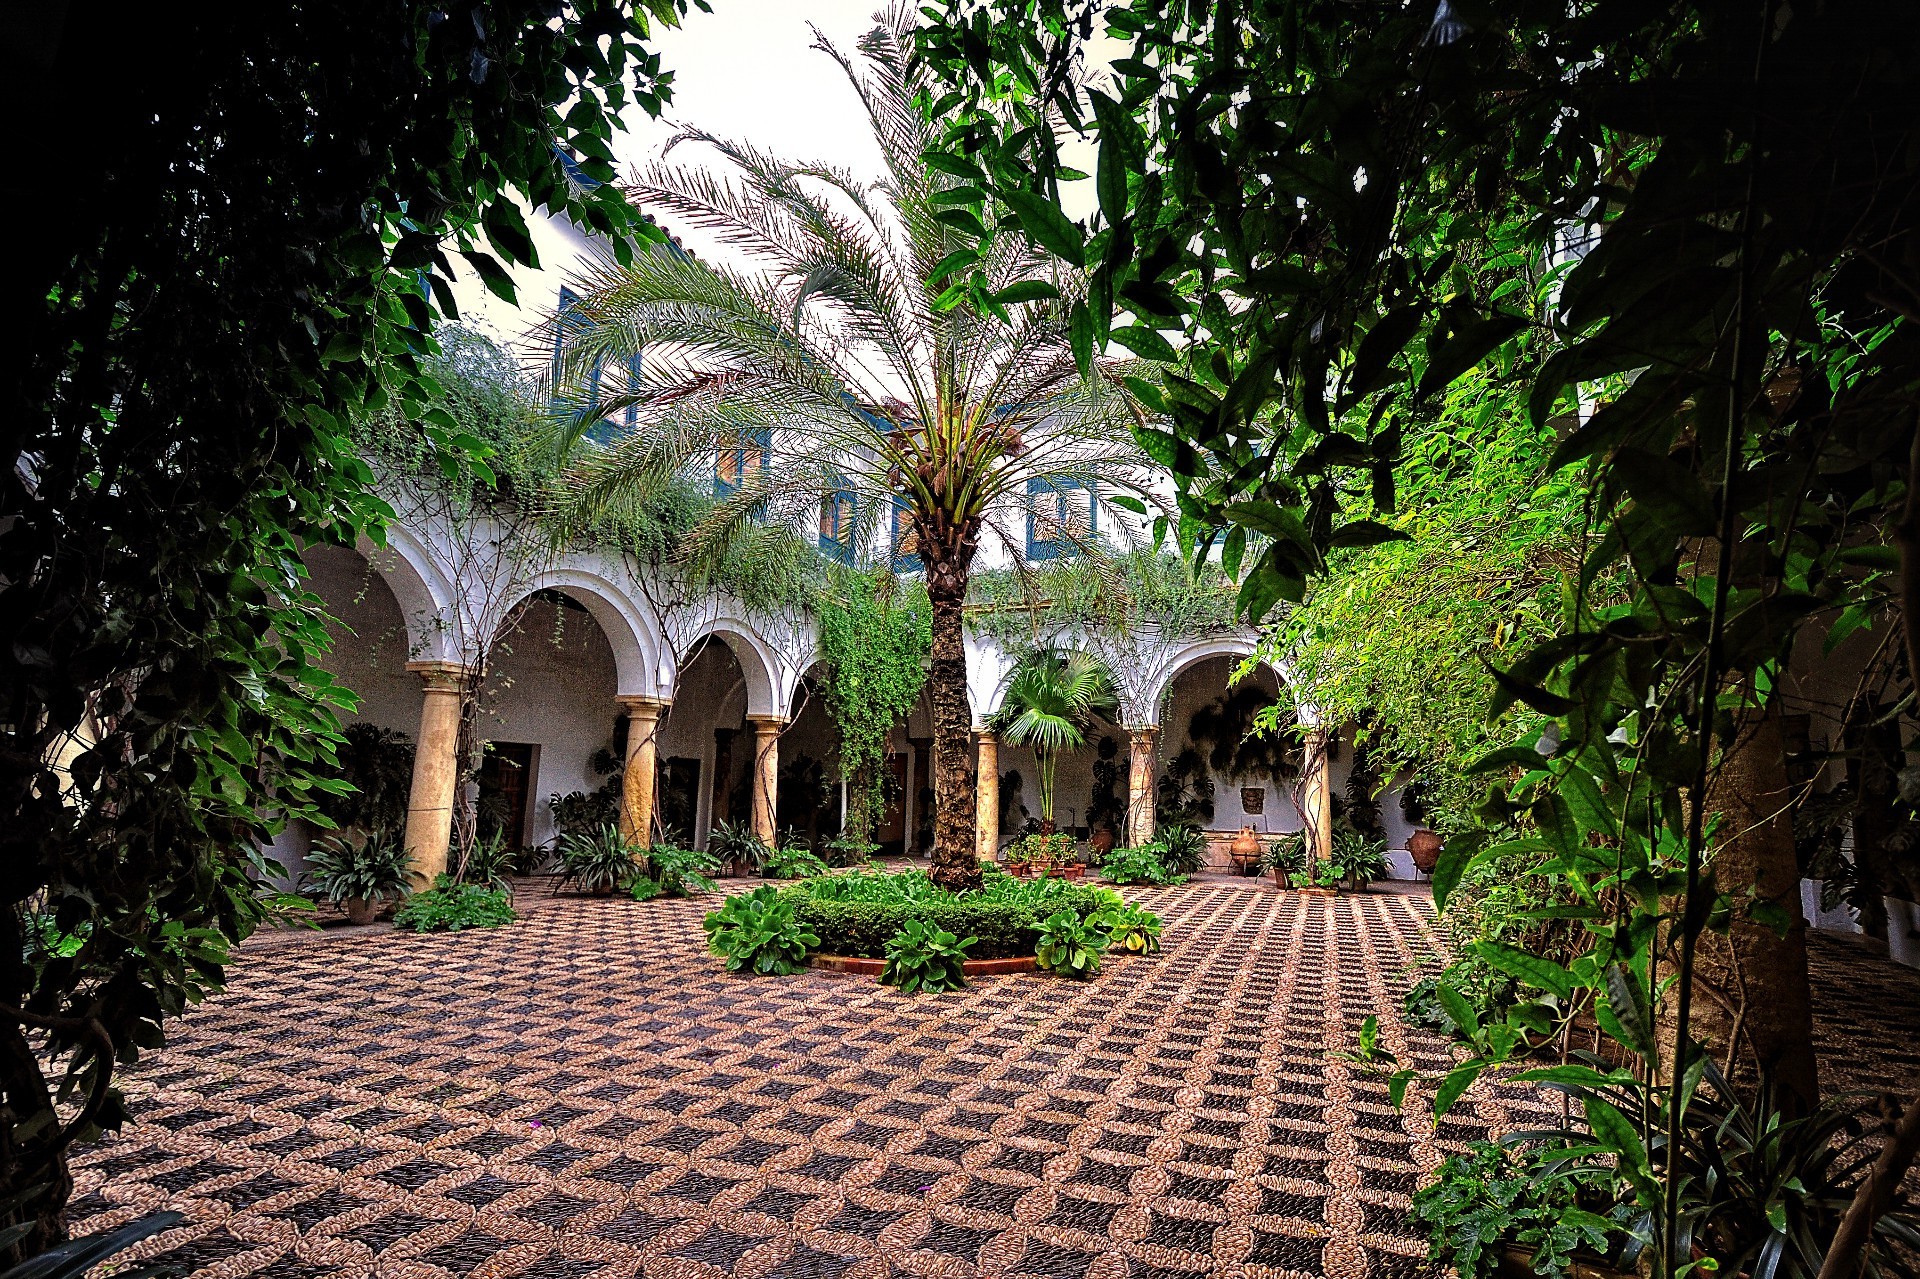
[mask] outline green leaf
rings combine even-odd
[[[1178,353],[1162,334],[1151,327],[1135,324],[1114,329],[1110,336],[1115,341],[1143,358],[1172,364],[1178,360]]]
[[[1474,1061],[1455,1068],[1445,1076],[1436,1090],[1433,1103],[1432,1113],[1436,1120],[1445,1115],[1481,1074],[1485,1063]]]
[[[495,259],[483,250],[462,251],[461,255],[478,274],[489,291],[508,303],[518,306],[518,300],[511,277]]]
[[[1077,268],[1085,268],[1084,238],[1079,227],[1065,216],[1053,202],[1040,195],[1017,188],[996,188],[997,196],[1019,216],[1021,227],[1034,242]]]
[[[1139,498],[1126,495],[1117,495],[1110,499],[1111,503],[1118,507],[1143,516],[1149,512],[1145,503]]]
[[[1061,296],[1058,289],[1052,284],[1041,280],[1026,280],[1015,283],[992,295],[995,301],[1004,304],[1024,303],[1044,299],[1055,299]]]
[[[930,272],[926,284],[931,288],[939,288],[946,279],[956,271],[966,267],[970,267],[981,260],[982,252],[978,247],[966,247],[951,252],[937,262]]]
[[[1376,521],[1364,519],[1350,522],[1333,531],[1328,543],[1329,548],[1363,548],[1398,541],[1411,540],[1409,534]]]
[[[1641,1172],[1647,1167],[1646,1153],[1635,1125],[1612,1104],[1599,1097],[1589,1094],[1582,1098],[1584,1111],[1596,1139],[1619,1158],[1624,1171]]]
[[[1578,984],[1567,969],[1553,960],[1496,941],[1478,941],[1473,948],[1491,965],[1538,989],[1547,991],[1563,1001],[1570,1000]]]
[[[1444,978],[1437,983],[1435,992],[1448,1016],[1463,1035],[1471,1038],[1480,1031],[1479,1017],[1463,995]]]

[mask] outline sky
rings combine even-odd
[[[851,57],[858,37],[871,27],[881,0],[712,0],[713,13],[690,12],[678,30],[657,31],[651,44],[674,75],[674,100],[659,121],[636,109],[625,118],[631,132],[618,136],[613,146],[623,171],[630,163],[656,157],[680,125],[692,125],[719,136],[752,142],[786,159],[831,162],[871,181],[881,175],[881,159],[858,101],[841,68],[827,54],[813,50],[810,22]],[[687,244],[705,256],[729,257],[699,231],[675,226]],[[712,151],[687,144],[671,153],[675,163],[705,163]]]

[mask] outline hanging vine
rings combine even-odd
[[[848,786],[845,834],[861,840],[870,840],[884,801],[884,765],[888,737],[918,701],[927,673],[923,664],[931,653],[931,610],[923,586],[906,584],[882,568],[868,572],[836,571],[821,599],[818,615],[821,659],[828,668],[825,703],[840,732],[840,771]]]

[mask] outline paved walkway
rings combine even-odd
[[[603,1279],[878,1279],[882,1276],[1032,1275],[1060,1279],[1413,1275],[1423,1248],[1402,1221],[1419,1173],[1484,1129],[1537,1120],[1541,1103],[1522,1088],[1482,1086],[1440,1125],[1390,1108],[1383,1087],[1328,1059],[1377,1010],[1390,1048],[1433,1066],[1444,1060],[1437,1040],[1407,1036],[1394,1017],[1431,908],[1422,897],[1384,894],[1317,900],[1227,881],[1133,891],[1166,918],[1164,955],[1116,959],[1090,984],[1030,975],[982,979],[964,992],[912,999],[859,978],[813,973],[786,979],[728,977],[704,951],[699,902],[555,901],[502,931],[430,937],[357,929],[250,943],[227,995],[191,1015],[131,1087],[142,1123],[81,1159],[76,1229],[99,1229],[164,1205],[190,1220],[132,1253],[206,1276]]]

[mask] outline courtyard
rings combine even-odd
[[[1424,1245],[1401,1220],[1420,1175],[1476,1136],[1553,1117],[1557,1104],[1523,1086],[1482,1084],[1439,1125],[1389,1106],[1384,1087],[1334,1058],[1373,1011],[1391,1048],[1431,1067],[1445,1060],[1440,1040],[1407,1032],[1391,1014],[1423,951],[1431,904],[1415,891],[1308,897],[1239,880],[1137,891],[1167,922],[1162,955],[1114,958],[1087,984],[1042,975],[981,978],[964,991],[915,999],[861,978],[814,972],[790,978],[732,978],[705,951],[699,921],[713,901],[643,903],[550,898],[523,886],[527,917],[507,929],[424,937],[378,928],[264,935],[246,945],[224,995],[190,1014],[130,1082],[142,1122],[80,1157],[74,1226],[91,1232],[166,1206],[188,1220],[128,1254],[202,1276],[307,1276],[877,1279],[885,1275],[1170,1279],[1196,1275],[1385,1277],[1421,1271]],[[1815,937],[1815,990],[1852,989],[1847,1006],[1904,1021],[1850,1033],[1817,1003],[1823,1060],[1848,1073],[1827,1087],[1885,1086],[1920,1067],[1918,979],[1836,939]]]

